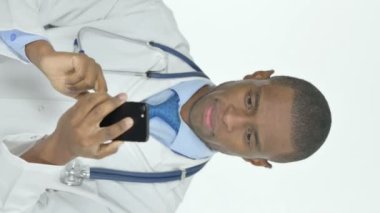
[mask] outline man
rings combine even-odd
[[[162,99],[179,95],[179,113],[181,121],[179,129],[169,126],[165,135],[153,130],[151,138],[147,143],[124,143],[114,155],[120,143],[114,141],[112,146],[103,143],[131,126],[131,122],[127,119],[108,132],[97,125],[106,114],[121,104],[127,98],[122,94],[112,98],[100,93],[106,90],[99,71],[89,87],[101,92],[94,94],[82,94],[55,87],[59,92],[80,98],[72,108],[73,101],[47,89],[49,85],[31,67],[3,57],[2,71],[12,67],[12,72],[1,76],[4,87],[1,94],[1,105],[5,107],[1,117],[8,122],[1,127],[4,145],[0,149],[1,167],[7,172],[1,174],[1,202],[3,211],[10,212],[174,212],[181,200],[192,178],[161,184],[130,183],[109,181],[85,181],[81,187],[70,187],[58,182],[62,166],[54,166],[46,164],[62,165],[74,158],[80,158],[86,165],[124,170],[147,172],[167,171],[186,168],[205,162],[217,151],[241,157],[255,165],[270,167],[269,161],[287,162],[306,158],[318,149],[328,135],[331,119],[327,103],[318,90],[304,81],[288,78],[269,78],[273,72],[265,71],[246,76],[243,81],[227,82],[216,87],[208,80],[198,77],[165,80],[147,79],[128,76],[123,73],[105,71],[104,76],[108,84],[108,92],[113,95],[120,92],[128,92],[129,100],[144,101],[154,104],[157,96],[167,96]],[[46,35],[56,50],[69,51],[74,37],[82,26],[93,26],[121,35],[158,41],[172,47],[188,56],[188,46],[178,31],[170,13],[161,1],[104,1],[73,3],[68,7],[65,2],[46,1],[40,5],[36,2],[23,3],[3,0],[9,10],[3,11],[4,17],[12,17],[12,25],[6,22],[1,30],[18,29],[34,34]],[[138,47],[121,49],[127,57],[125,66],[137,70],[160,70],[167,65],[169,72],[181,72],[189,70],[188,66],[172,56],[166,61],[158,54]],[[89,56],[94,56],[103,68],[114,70],[121,64],[103,60],[86,51]],[[38,66],[38,62],[27,49],[36,50],[47,44],[41,41],[26,47],[28,58]],[[109,49],[111,43],[100,43],[95,40],[89,47],[97,45],[100,53]],[[32,17],[26,21],[10,15],[16,9]],[[45,137],[35,134],[9,135],[21,132],[53,133]],[[0,46],[3,55],[16,58],[8,49]],[[10,81],[21,81],[26,85],[9,85]],[[45,31],[41,27],[48,25],[60,26]],[[56,130],[52,131],[59,117],[66,111],[60,119]],[[90,63],[93,71],[99,69],[94,63]],[[150,123],[166,124],[156,119]],[[182,140],[176,140],[182,135],[187,136]],[[89,159],[109,156],[100,160]],[[168,134],[170,143],[165,139]]]

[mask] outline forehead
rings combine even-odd
[[[268,155],[267,157],[269,158],[288,153],[292,153],[294,149],[291,138],[292,134],[292,110],[294,99],[294,90],[288,87],[270,84],[261,87],[260,105],[257,112],[257,118],[260,122],[257,126],[257,130],[261,138],[263,145],[263,152]]]
[[[226,82],[218,86],[222,88],[238,89],[248,87],[260,87],[265,85],[269,85],[270,83],[270,81],[265,79],[265,80],[247,79],[245,80],[241,80]]]

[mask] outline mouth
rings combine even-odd
[[[204,124],[210,133],[213,133],[214,125],[214,118],[215,106],[214,104],[210,104],[210,105],[206,107],[203,118]]]

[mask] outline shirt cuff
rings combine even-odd
[[[39,142],[48,135],[41,134],[25,133],[21,133],[23,134],[9,135],[8,135],[2,138],[0,142],[6,145],[9,151],[10,152],[14,155],[19,156],[23,155],[24,153],[28,151]]]
[[[47,39],[41,36],[33,34],[27,33],[17,30],[8,30],[6,31],[0,31],[0,37],[3,42],[9,47],[12,52],[16,54],[19,58],[26,62],[30,62],[26,55],[25,48],[26,45],[32,42],[39,40],[47,40]]]

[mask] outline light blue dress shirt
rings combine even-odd
[[[45,40],[47,39],[41,36],[27,33],[17,30],[8,30],[6,31],[0,31],[0,37],[3,42],[8,46],[10,50],[16,54],[19,58],[26,62],[30,62],[26,55],[25,50],[25,46],[30,43],[39,40]]]
[[[180,118],[181,121],[179,129],[178,134],[164,121],[158,117],[153,117],[155,118],[150,119],[150,134],[154,137],[160,142],[169,148],[176,153],[192,159],[200,159],[204,158],[211,157],[215,152],[208,148],[199,138],[185,122]],[[196,80],[179,83],[171,88],[166,90],[151,97],[146,100],[147,103],[154,105],[160,104],[169,98],[173,93],[172,89],[178,94],[179,98],[179,107],[178,112],[180,116],[181,107],[189,100],[192,95],[202,87],[206,85],[210,85],[212,83],[206,79],[204,80]]]

